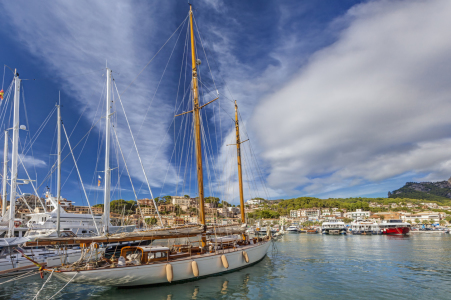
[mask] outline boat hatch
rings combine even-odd
[[[170,249],[167,247],[160,247],[138,246],[126,246],[121,249],[121,256],[125,258],[129,262],[136,260],[139,260],[143,264],[151,263],[151,262],[167,260],[169,259]]]

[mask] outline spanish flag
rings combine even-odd
[[[4,92],[3,89],[1,90],[0,91],[0,100],[4,100],[3,99]]]
[[[98,187],[100,187],[101,183],[101,177],[99,174],[98,179]]]

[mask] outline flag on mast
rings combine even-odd
[[[98,179],[98,187],[100,187],[101,183],[101,177],[99,174]]]
[[[3,100],[4,93],[3,89],[1,90],[0,91],[0,100]]]

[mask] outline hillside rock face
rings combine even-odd
[[[446,181],[432,182],[421,182],[419,183],[415,182],[408,182],[401,188],[392,192],[387,193],[389,198],[409,198],[416,197],[413,199],[421,199],[438,200],[446,198],[451,199],[451,178]]]

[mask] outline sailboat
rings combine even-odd
[[[248,267],[259,262],[265,257],[272,240],[270,232],[266,237],[251,237],[245,233],[246,223],[244,208],[243,182],[241,166],[241,143],[238,118],[238,106],[235,100],[235,123],[241,220],[242,224],[231,227],[223,226],[207,227],[205,215],[201,132],[201,124],[200,109],[213,101],[203,105],[199,105],[198,64],[196,55],[192,5],[190,5],[189,17],[191,45],[192,77],[191,85],[193,104],[193,110],[187,113],[193,113],[194,136],[198,190],[200,224],[181,227],[148,230],[123,234],[113,234],[94,237],[42,239],[28,245],[47,244],[62,245],[72,243],[79,244],[83,247],[98,247],[103,243],[131,241],[138,238],[142,241],[161,240],[168,240],[167,246],[127,246],[122,248],[119,259],[108,259],[103,257],[94,263],[68,265],[45,269],[62,281],[92,285],[126,287],[172,283],[212,276]],[[197,246],[190,243],[169,245],[171,239],[195,237],[199,238]],[[109,203],[105,199],[105,207]],[[109,224],[106,219],[103,224]],[[109,215],[105,212],[105,218]]]
[[[7,177],[7,153],[8,143],[7,139],[8,137],[7,132],[5,132],[4,167],[3,181],[2,218],[2,223],[8,223],[8,230],[5,238],[0,238],[0,247],[5,246],[12,246],[24,243],[27,239],[21,236],[16,237],[15,232],[18,222],[15,218],[16,189],[18,182],[18,160],[19,130],[24,128],[20,126],[19,113],[20,97],[21,81],[17,72],[15,69],[14,76],[14,92],[13,115],[13,125],[12,129],[13,133],[12,138],[12,154],[10,199],[10,206],[8,210],[6,210],[6,201],[7,193],[6,195]],[[24,183],[28,183],[28,181],[24,181]]]
[[[57,105],[57,127],[58,131],[57,148],[57,196],[53,197],[48,190],[46,193],[46,199],[49,200],[53,209],[51,212],[47,212],[30,214],[30,219],[26,225],[31,229],[26,236],[31,240],[44,237],[61,237],[61,227],[65,233],[73,237],[97,236],[99,233],[110,234],[127,232],[131,232],[135,229],[135,225],[113,226],[110,222],[110,213],[109,209],[110,197],[110,184],[111,186],[109,161],[110,143],[109,134],[106,135],[105,156],[105,172],[104,205],[105,208],[103,216],[94,215],[92,212],[88,214],[67,213],[61,205],[62,200],[61,193],[61,126],[62,122],[60,109],[60,105]],[[110,131],[110,121],[111,115],[110,111],[111,105],[111,97],[110,92],[107,92],[106,123],[106,132]],[[107,89],[111,90],[111,70],[107,68],[108,83]]]

